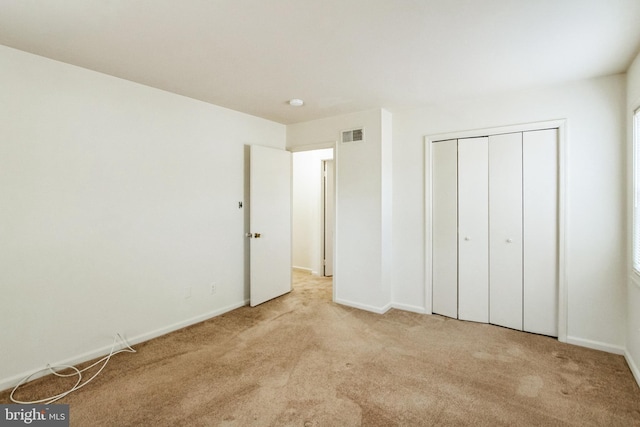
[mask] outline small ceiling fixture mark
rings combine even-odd
[[[289,105],[295,107],[299,107],[304,105],[304,101],[300,99],[294,98],[289,101]]]

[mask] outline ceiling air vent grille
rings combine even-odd
[[[346,130],[341,132],[341,142],[343,143],[356,142],[360,142],[364,141],[364,128],[357,128],[355,129]]]

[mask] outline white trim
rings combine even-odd
[[[620,355],[624,355],[626,350],[624,346],[615,345],[602,342],[585,339],[569,336],[567,336],[566,343],[579,346],[593,349],[615,354]]]
[[[332,249],[335,249],[335,238],[336,226],[335,228],[336,209],[336,174],[335,149],[334,149],[331,158],[323,159],[321,161],[321,184],[319,226],[321,231],[320,242],[320,250],[318,264],[320,271],[317,275],[324,277],[333,277],[333,270],[335,270],[335,261],[333,250],[331,262],[332,268],[332,276],[325,276],[326,272],[325,256],[326,252],[325,244],[326,242],[326,230],[325,225],[326,217],[325,213],[326,209],[326,202],[325,197],[327,190],[326,186],[327,178],[325,175],[325,169],[327,162],[332,162],[332,170],[333,174],[332,179],[333,184],[330,192],[333,199],[333,211],[334,227],[333,234]]]
[[[129,338],[125,334],[121,334],[125,339],[128,344],[132,346],[170,333],[204,321],[244,306],[249,305],[249,300],[244,300],[239,302],[177,323]],[[97,358],[108,355],[112,348],[112,338],[109,338],[108,345],[79,354],[63,360],[49,363],[53,366],[70,365],[75,365]],[[0,379],[0,390],[5,390],[13,387],[26,377],[30,375],[39,368],[34,369],[8,378]],[[45,370],[32,376],[32,380],[45,376],[49,373]]]
[[[421,314],[431,314],[431,311],[427,312],[424,307],[415,306],[413,305],[396,303],[392,303],[390,308]]]
[[[635,127],[635,116],[636,112],[640,111],[640,96],[635,102],[629,103],[630,115],[626,116],[628,120],[626,128],[627,166],[627,224],[627,232],[630,237],[626,243],[627,253],[625,259],[627,264],[626,269],[629,273],[629,281],[640,288],[640,275],[635,271],[634,264],[634,223],[635,205],[634,207],[635,197],[635,148],[636,144]]]
[[[566,124],[567,119],[559,119],[555,120],[552,120],[503,126],[468,130],[451,132],[429,135],[425,136],[425,141],[431,142],[448,140],[453,139],[457,139],[481,137],[510,133],[542,130],[560,128]]]
[[[425,296],[424,304],[426,314],[432,314],[433,304],[433,272],[432,243],[431,233],[433,225],[432,216],[433,208],[433,197],[432,184],[433,180],[432,149],[432,145],[433,139],[427,135],[425,138],[425,151],[424,170],[427,171],[427,164],[429,173],[425,172],[424,191],[429,193],[425,195],[424,215],[425,213],[424,247],[425,261],[424,265],[425,269],[424,273],[425,283]]]
[[[558,312],[558,340],[566,343],[568,334],[568,269],[567,255],[568,247],[567,219],[569,214],[568,195],[568,190],[569,164],[568,160],[569,146],[569,129],[567,120],[559,120],[557,124],[559,142],[558,177],[559,181],[558,186],[559,195],[558,202],[558,273],[559,289]]]
[[[325,219],[325,207],[326,203],[325,199],[326,191],[326,173],[325,171],[327,159],[321,159],[319,171],[320,175],[320,182],[319,203],[318,222],[317,226],[320,231],[319,242],[319,250],[317,254],[316,264],[320,273],[319,275],[324,276],[326,268],[325,251],[326,234]],[[333,162],[333,155],[331,159]],[[335,229],[334,234],[335,236]]]
[[[312,274],[313,274],[313,272],[311,268],[302,267],[296,266],[292,266],[292,270],[305,273]]]
[[[390,310],[393,306],[389,303],[381,307],[377,307],[366,304],[359,303],[341,299],[336,299],[335,302],[339,304],[371,312],[378,314],[383,314]]]
[[[335,156],[335,150],[337,141],[333,140],[334,141],[327,141],[310,144],[298,146],[291,147],[287,147],[287,151],[294,152],[312,151],[321,149],[334,148],[334,158]]]
[[[558,169],[558,190],[559,194],[558,211],[558,341],[567,342],[568,320],[568,277],[566,257],[568,245],[567,223],[568,213],[568,160],[568,119],[553,120],[496,127],[428,135],[424,137],[425,143],[425,170],[429,166],[428,172],[425,172],[425,248],[425,309],[431,314],[433,285],[432,280],[432,250],[431,246],[432,210],[432,193],[431,189],[432,179],[432,143],[436,141],[478,137],[507,133],[522,132],[550,129],[558,129]]]
[[[332,299],[335,303],[338,300],[337,295],[339,280],[339,247],[338,243],[339,239],[338,235],[339,223],[340,219],[338,214],[339,196],[340,187],[339,186],[339,158],[337,146],[337,142],[333,142],[334,156],[333,158],[334,162],[334,183],[333,181],[334,189],[334,229],[333,250],[333,254]]]
[[[630,236],[629,254],[627,256],[628,267],[630,271],[631,282],[640,288],[640,271],[636,270],[635,261],[636,256],[635,251],[637,227],[640,227],[640,224],[636,224],[636,206],[639,202],[636,195],[637,193],[636,184],[639,172],[636,169],[638,162],[638,157],[640,154],[637,149],[640,142],[640,136],[636,132],[636,127],[640,127],[640,105],[636,102],[630,116],[631,159],[630,174],[631,174],[630,195]]]
[[[625,348],[624,355],[625,359],[635,379],[639,386],[640,386],[640,370],[636,364],[635,363],[633,358],[629,352]]]

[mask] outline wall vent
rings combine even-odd
[[[341,142],[343,143],[356,142],[360,142],[364,141],[364,128],[356,128],[354,129],[346,130],[341,132]]]

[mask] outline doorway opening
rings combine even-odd
[[[294,271],[305,273],[312,276],[332,278],[334,274],[334,254],[335,206],[335,182],[334,151],[333,147],[306,151],[298,151],[293,153],[292,206],[292,267]]]

